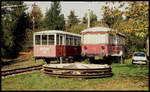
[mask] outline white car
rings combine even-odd
[[[143,52],[134,52],[132,58],[132,64],[147,64],[147,58],[145,53]]]

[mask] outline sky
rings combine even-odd
[[[92,12],[93,10],[93,13],[97,15],[98,20],[102,19],[103,11],[101,10],[102,6],[103,6],[107,3],[105,1],[101,2],[103,1],[92,1],[94,2],[90,1],[91,2],[85,1],[86,2],[82,1],[62,1],[60,2],[61,6],[61,13],[64,14],[65,19],[67,20],[71,10],[74,10],[75,11],[75,15],[78,16],[78,17],[81,21],[82,19],[88,11],[89,8]],[[27,11],[30,12],[31,12],[32,8],[32,4],[35,3],[39,6],[37,7],[40,7],[41,10],[43,15],[45,16],[46,10],[47,9],[49,9],[51,4],[50,3],[52,2],[48,1],[50,2],[46,1],[35,1],[29,2],[31,1],[26,1],[23,3],[27,4],[28,8],[29,7]],[[119,3],[117,3],[113,6],[119,6]],[[111,7],[114,5],[112,4],[107,5],[110,7]]]

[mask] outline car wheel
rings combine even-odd
[[[134,64],[133,61],[132,59],[132,64]]]

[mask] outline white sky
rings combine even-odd
[[[97,15],[99,21],[102,17],[103,11],[102,12],[101,7],[105,5],[106,2],[102,1],[104,2],[100,1],[95,1],[91,2],[93,1],[87,2],[89,1],[82,2],[84,1],[80,2],[82,1],[62,1],[60,2],[61,6],[61,13],[64,14],[65,19],[67,19],[67,16],[69,16],[71,10],[74,10],[75,11],[75,15],[78,16],[78,17],[81,21],[84,16],[86,12],[87,14],[88,9],[92,10],[94,13],[95,14]],[[24,3],[28,5],[28,8],[29,6],[28,12],[31,12],[32,8],[33,7],[31,7],[33,3],[36,3],[41,10],[43,14],[44,16],[46,12],[46,9],[49,9],[51,4],[50,3],[52,2],[48,1],[50,2],[46,1],[37,1],[33,2],[35,1],[29,2],[31,1],[25,1]],[[120,4],[116,3],[115,6],[117,6]],[[112,4],[109,4],[110,7],[112,7]]]

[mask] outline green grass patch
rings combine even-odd
[[[148,91],[148,80],[149,80],[148,76],[149,72],[148,69],[148,65],[139,66],[135,65],[127,64],[118,64],[114,63],[113,65],[112,63],[112,72],[115,74],[111,77],[104,78],[86,79],[82,79],[64,78],[59,78],[47,76],[44,75],[42,71],[36,71],[28,73],[17,75],[5,77],[2,77],[2,84],[1,82],[2,91],[17,90],[43,90],[48,90],[52,91],[61,90],[73,90],[71,91],[78,90],[112,90],[138,90],[142,91],[143,90]]]
[[[2,71],[13,69],[19,68],[23,68],[37,65],[45,64],[46,63],[42,60],[38,60],[35,62],[33,58],[33,57],[28,55],[28,56],[23,55],[21,56],[20,56],[16,59],[4,60],[3,63],[7,63],[7,65],[3,65],[1,68]]]
[[[7,70],[19,68],[23,68],[37,65],[45,64],[46,63],[42,60],[40,60],[36,62],[34,61],[26,61],[15,63],[10,65],[4,66],[0,69],[2,69],[2,71]]]

